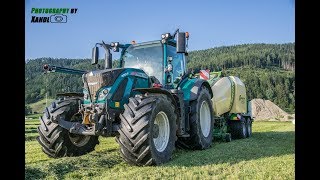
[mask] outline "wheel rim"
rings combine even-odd
[[[78,147],[81,147],[88,143],[89,139],[90,141],[90,136],[80,135],[73,134],[69,133],[69,138],[72,143],[73,144]]]
[[[211,114],[209,106],[207,102],[205,101],[203,101],[200,107],[200,125],[202,133],[205,137],[209,137],[208,136],[210,132],[211,124]]]
[[[158,152],[163,152],[166,148],[169,141],[170,130],[169,121],[167,115],[162,111],[160,111],[156,116],[154,121],[153,130],[153,141],[156,148]]]

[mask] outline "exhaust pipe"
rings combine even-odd
[[[112,67],[112,55],[109,48],[106,50],[105,57],[105,69],[111,69]]]

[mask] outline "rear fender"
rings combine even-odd
[[[202,79],[193,78],[195,79],[193,79],[189,79],[185,82],[180,85],[180,88],[183,90],[184,94],[184,99],[185,101],[189,101],[196,100],[200,93],[200,90],[202,86],[206,87],[208,90],[210,94],[210,98],[214,97],[210,86],[208,82]]]

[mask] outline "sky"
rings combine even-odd
[[[107,43],[113,42],[130,43],[133,39],[137,42],[141,42],[161,39],[161,34],[169,32],[172,33],[178,28],[183,32],[190,32],[188,51],[205,49],[222,46],[257,43],[284,43],[295,42],[295,9],[294,0],[200,0],[194,1],[178,0],[174,1],[166,0],[122,0],[120,1],[112,0],[26,0],[25,7],[25,60],[44,57],[61,58],[91,58],[91,52],[95,43],[103,41]],[[77,8],[77,14],[67,14],[67,23],[31,23],[32,16],[51,16],[47,14],[31,14],[32,8]]]

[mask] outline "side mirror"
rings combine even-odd
[[[99,48],[98,47],[94,47],[92,51],[92,57],[91,64],[93,65],[98,63],[99,53]]]
[[[179,32],[177,35],[176,51],[178,53],[185,53],[186,51],[186,37],[185,32]]]
[[[105,54],[105,69],[111,69],[112,67],[112,55],[110,51],[110,49],[108,49]]]

